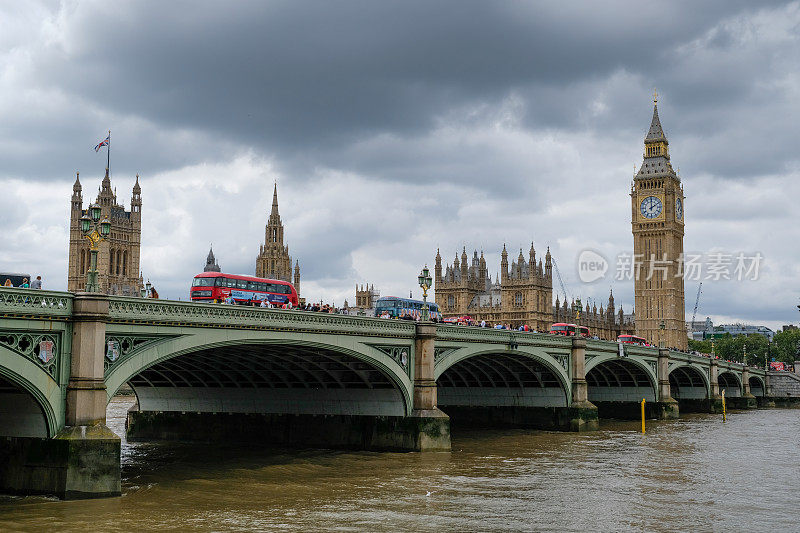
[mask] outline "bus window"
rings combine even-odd
[[[224,286],[230,288],[235,288],[236,286],[236,280],[231,278],[225,278],[224,281]]]
[[[239,289],[246,289],[247,287],[247,281],[245,280],[236,280],[236,287]]]

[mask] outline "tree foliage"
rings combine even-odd
[[[769,343],[767,338],[760,334],[756,334],[733,336],[729,333],[720,338],[714,339],[713,348],[715,355],[721,359],[739,362],[746,356],[747,364],[753,366],[763,367],[767,361],[779,361],[792,364],[796,361],[800,361],[800,329],[792,329],[779,332],[775,336],[773,341]],[[705,340],[701,341],[689,340],[689,349],[708,354],[712,352],[712,340]]]

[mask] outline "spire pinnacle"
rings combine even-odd
[[[271,215],[273,216],[277,216],[278,214],[278,207],[277,188],[277,184],[275,181],[273,195],[272,208]]]
[[[645,143],[660,141],[666,142],[667,140],[660,122],[656,100],[654,96],[654,103],[653,116],[649,130],[645,139]]]
[[[654,87],[653,99],[654,105],[656,105],[658,100],[658,94],[656,89]]]

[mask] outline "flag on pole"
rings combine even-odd
[[[97,145],[95,147],[95,151],[98,152],[100,148],[104,146],[108,146],[110,141],[110,135],[109,135]]]

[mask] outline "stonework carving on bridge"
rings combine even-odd
[[[457,348],[441,347],[436,347],[434,350],[434,360],[437,361],[451,353],[455,351]]]
[[[374,348],[389,356],[407,373],[409,374],[411,357],[411,348],[406,346],[386,345],[370,345]]]
[[[61,334],[57,332],[44,334],[33,334],[25,332],[2,332],[0,336],[0,345],[4,346],[19,355],[33,361],[54,379],[57,379],[58,364],[62,348]]]
[[[116,334],[112,335],[107,334],[105,338],[105,344],[104,373],[108,373],[109,369],[122,362],[141,350],[150,348],[155,344],[176,338],[181,335],[120,335]]]

